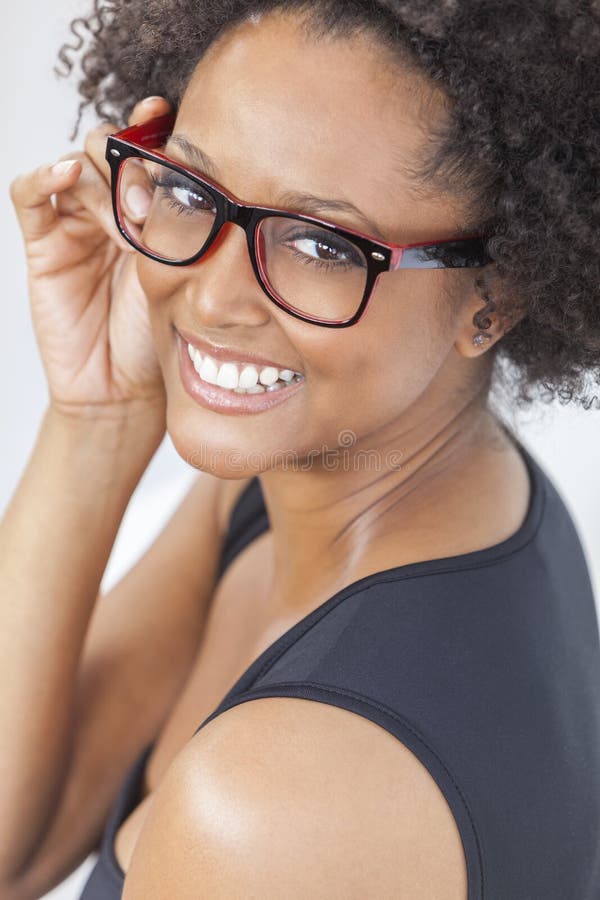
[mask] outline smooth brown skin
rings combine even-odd
[[[242,230],[231,227],[204,265],[179,270],[139,257],[138,276],[148,298],[151,323],[166,387],[168,430],[181,455],[189,459],[202,443],[220,476],[231,477],[226,455],[229,448],[265,458],[290,448],[300,456],[319,446],[334,447],[338,433],[349,428],[357,437],[356,449],[402,450],[405,464],[395,471],[324,469],[316,463],[300,473],[267,466],[260,474],[273,532],[247,550],[217,591],[196,681],[169,735],[182,736],[209,711],[219,692],[198,708],[198,684],[215,673],[217,649],[237,662],[236,676],[277,636],[341,587],[369,573],[400,564],[472,551],[500,542],[518,529],[526,512],[530,485],[521,457],[482,408],[477,394],[487,374],[486,354],[473,347],[473,315],[482,303],[464,272],[462,304],[452,305],[444,289],[449,274],[441,270],[394,273],[383,279],[363,321],[347,331],[324,330],[296,320],[270,304],[253,277]],[[117,849],[128,871],[123,900],[196,896],[201,884],[203,897],[357,897],[465,898],[466,875],[460,839],[445,800],[419,762],[388,733],[351,713],[292,698],[270,698],[236,706],[193,737],[157,786],[147,810],[137,810],[118,836]],[[421,116],[442,111],[434,97],[421,96],[416,78],[391,65],[367,40],[310,42],[302,37],[293,18],[273,16],[237,29],[212,48],[198,66],[181,104],[175,130],[199,145],[217,162],[217,181],[246,202],[285,207],[281,192],[295,190],[351,200],[376,222],[388,241],[408,242],[455,236],[461,230],[461,212],[455,197],[415,197],[398,167],[398,154],[414,162],[424,137]],[[234,349],[252,349],[306,375],[305,387],[293,399],[258,417],[228,417],[197,407],[180,386],[172,324]],[[229,649],[242,629],[252,652]],[[336,213],[336,221],[361,228],[360,218]]]
[[[10,185],[10,193],[26,245],[29,293],[33,325],[44,365],[52,407],[72,418],[99,417],[114,418],[143,414],[146,420],[164,429],[164,388],[150,332],[145,296],[136,273],[137,252],[120,235],[114,221],[110,191],[110,169],[104,157],[107,135],[119,129],[109,122],[92,129],[85,138],[85,151],[65,153],[60,160],[76,160],[76,164],[67,175],[54,175],[49,164],[17,177]],[[129,122],[134,125],[171,109],[164,97],[136,105]],[[50,201],[55,192],[55,205]]]
[[[85,290],[114,323],[77,362],[87,375],[84,385],[63,374],[72,348],[60,344],[47,363],[53,401],[45,446],[55,447],[68,431],[65,420],[76,420],[77,446],[93,446],[84,424],[95,406],[105,419],[129,423],[136,412],[149,447],[161,432],[164,412],[169,433],[182,458],[191,459],[201,443],[219,463],[203,474],[154,549],[95,610],[79,672],[79,709],[88,711],[87,727],[74,732],[79,751],[67,769],[44,762],[33,730],[0,759],[4,783],[20,774],[20,791],[10,797],[21,828],[12,829],[13,858],[23,856],[35,821],[36,841],[23,874],[3,870],[6,900],[37,897],[67,874],[94,844],[125,769],[148,739],[158,738],[146,771],[145,798],[119,830],[115,850],[127,871],[124,900],[199,897],[261,897],[397,897],[450,900],[466,897],[466,875],[461,840],[445,799],[422,764],[392,735],[361,716],[323,704],[292,698],[267,698],[234,707],[189,738],[251,661],[287,629],[342,587],[375,570],[489,547],[514,533],[525,517],[530,488],[522,458],[480,403],[490,359],[472,345],[473,315],[483,303],[472,288],[472,272],[408,271],[385,275],[361,324],[339,332],[299,322],[272,305],[254,280],[241,230],[230,228],[205,264],[185,270],[159,265],[137,254],[124,261],[142,331],[133,354],[125,288],[100,291],[94,268],[76,273],[79,298]],[[216,160],[222,185],[248,202],[279,206],[282,191],[297,190],[350,200],[377,222],[384,238],[402,243],[460,234],[461,212],[457,197],[417,196],[397,160],[417,160],[428,120],[444,108],[412,75],[391,65],[367,40],[312,43],[301,36],[292,18],[272,16],[240,28],[213,47],[198,66],[180,107],[176,127]],[[306,374],[305,386],[292,400],[258,417],[227,417],[202,409],[189,398],[179,382],[172,323],[228,347],[253,350]],[[220,535],[239,489],[255,471],[227,468],[226,450],[299,453],[335,445],[344,428],[358,437],[353,449],[403,453],[400,469],[310,467],[298,472],[268,468],[260,474],[272,528],[241,553],[210,597]],[[30,521],[41,487],[30,473],[12,510],[12,520]],[[64,641],[77,648],[93,607],[96,591],[83,612],[63,624]],[[47,687],[46,711],[54,709],[77,670],[65,666]],[[27,821],[20,809],[27,777],[47,790]],[[101,131],[85,145],[107,188]],[[124,503],[134,482],[119,444],[118,486]],[[15,646],[22,647],[37,627],[38,607],[26,596],[31,613]],[[39,177],[25,176],[13,198],[22,210]],[[95,672],[110,680],[104,704],[92,704]],[[109,373],[100,363],[113,336],[118,364]],[[127,610],[128,641],[119,646],[118,610]],[[329,218],[368,231],[360,217],[338,213]],[[34,312],[51,308],[32,282]],[[75,607],[76,596],[61,599],[57,574],[50,581],[58,602]],[[144,342],[146,297],[155,348]],[[169,638],[136,656],[168,624]],[[8,586],[18,563],[14,552],[6,564]],[[93,562],[100,574],[110,534]],[[4,721],[18,721],[17,693]],[[57,790],[62,798],[59,815],[49,819]],[[49,245],[44,259],[55,261],[58,245]],[[27,570],[37,576],[35,552],[31,551]],[[447,295],[450,282],[459,291],[459,304]],[[113,699],[121,686],[133,704]],[[87,327],[77,308],[70,324]],[[51,324],[37,332],[56,342]],[[178,603],[163,599],[176,583]],[[113,532],[120,519],[116,509],[110,519]]]
[[[484,303],[473,290],[474,271],[406,270],[384,275],[361,323],[345,330],[322,328],[294,319],[269,301],[254,278],[242,229],[231,226],[223,230],[218,248],[201,265],[171,268],[139,255],[136,268],[148,300],[152,328],[167,395],[167,428],[183,459],[209,458],[215,474],[227,478],[253,475],[262,460],[261,479],[274,535],[276,563],[271,593],[279,606],[297,610],[367,570],[392,564],[400,546],[403,555],[429,559],[436,537],[463,545],[462,534],[441,535],[445,517],[436,517],[436,536],[431,536],[432,510],[447,502],[451,522],[470,495],[482,499],[472,466],[499,462],[493,439],[506,448],[490,415],[482,410],[481,390],[488,376],[489,357],[473,344],[473,315]],[[175,127],[216,160],[220,184],[245,201],[279,206],[284,192],[296,190],[352,201],[377,223],[386,239],[403,243],[450,237],[461,232],[461,212],[455,199],[437,194],[427,199],[412,197],[412,184],[397,163],[399,155],[414,163],[426,138],[423,128],[436,109],[435,98],[419,96],[420,83],[391,64],[367,41],[304,41],[292,21],[275,16],[256,25],[248,24],[212,48],[198,66],[181,104]],[[185,393],[179,374],[173,325],[238,351],[251,350],[305,375],[305,387],[287,402],[260,416],[226,416],[200,407]],[[314,449],[337,447],[340,434],[355,434],[354,452],[371,451],[379,465],[342,465],[325,468],[317,460],[300,472],[277,465],[277,454],[293,451],[301,460]],[[449,302],[446,286],[463,276],[461,304]],[[338,222],[360,228],[356,215],[336,213]],[[386,471],[384,462],[392,450],[402,464]],[[182,161],[181,151],[167,145],[164,152]],[[241,459],[234,469],[229,459],[233,447]]]

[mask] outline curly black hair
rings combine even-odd
[[[65,78],[74,68],[69,55],[81,51],[78,118],[71,139],[75,139],[84,107],[92,103],[98,119],[124,127],[135,104],[146,95],[162,95],[177,109],[199,58],[221,34],[252,15],[276,10],[301,12],[314,34],[343,36],[366,32],[408,61],[448,97],[450,113],[418,175],[469,200],[470,226],[488,235],[487,252],[496,264],[483,270],[476,281],[485,304],[473,320],[481,330],[490,326],[489,312],[512,325],[493,347],[496,381],[509,393],[512,407],[524,408],[536,399],[599,408],[598,397],[587,390],[600,382],[600,254],[597,241],[600,217],[600,0],[406,0],[94,0],[90,15],[74,19],[69,26],[78,43],[63,45],[57,55],[67,71],[54,70]]]

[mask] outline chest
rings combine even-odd
[[[143,774],[139,804],[120,826],[114,842],[115,855],[123,871],[127,870],[139,834],[147,814],[152,795],[172,761],[190,739],[200,724],[219,704],[225,695],[256,658],[307,613],[308,609],[292,612],[278,609],[272,598],[273,558],[272,532],[268,531],[253,541],[231,564],[217,585],[196,658],[177,700],[159,733]],[[489,498],[481,490],[474,499],[472,508],[452,509],[447,530],[436,520],[437,532],[432,534],[430,520],[420,546],[398,544],[397,540],[375,542],[371,555],[366,557],[355,570],[342,572],[340,583],[329,583],[313,593],[313,604],[346,585],[373,572],[417,561],[469,553],[498,543],[514,533],[523,521],[529,503],[529,480],[522,460],[517,456],[510,469],[510,461],[506,461],[506,472],[491,482]],[[478,483],[478,474],[473,468],[468,475]]]

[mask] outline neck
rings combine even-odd
[[[502,426],[488,410],[469,405],[445,422],[425,420],[403,416],[401,430],[396,422],[354,443],[350,431],[339,437],[341,446],[325,458],[298,461],[293,465],[267,471],[260,476],[273,542],[271,594],[278,604],[293,609],[315,605],[346,585],[370,573],[413,561],[436,558],[435,541],[460,513],[461,498],[478,491],[476,474],[493,451],[504,450],[511,444]]]

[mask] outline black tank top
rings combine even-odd
[[[342,589],[279,637],[248,668],[196,731],[233,705],[268,696],[302,697],[354,711],[388,730],[422,762],[444,794],[460,831],[467,866],[468,900],[600,900],[600,646],[597,613],[586,559],[572,517],[548,474],[522,444],[516,441],[529,470],[531,489],[529,508],[522,526],[507,539],[491,547],[460,555],[404,565],[368,575]],[[137,804],[150,743],[128,772],[105,828],[99,857],[79,900],[118,900],[125,878],[113,851],[116,830]],[[258,477],[248,483],[232,512],[221,558],[220,573],[256,537],[269,527]]]

